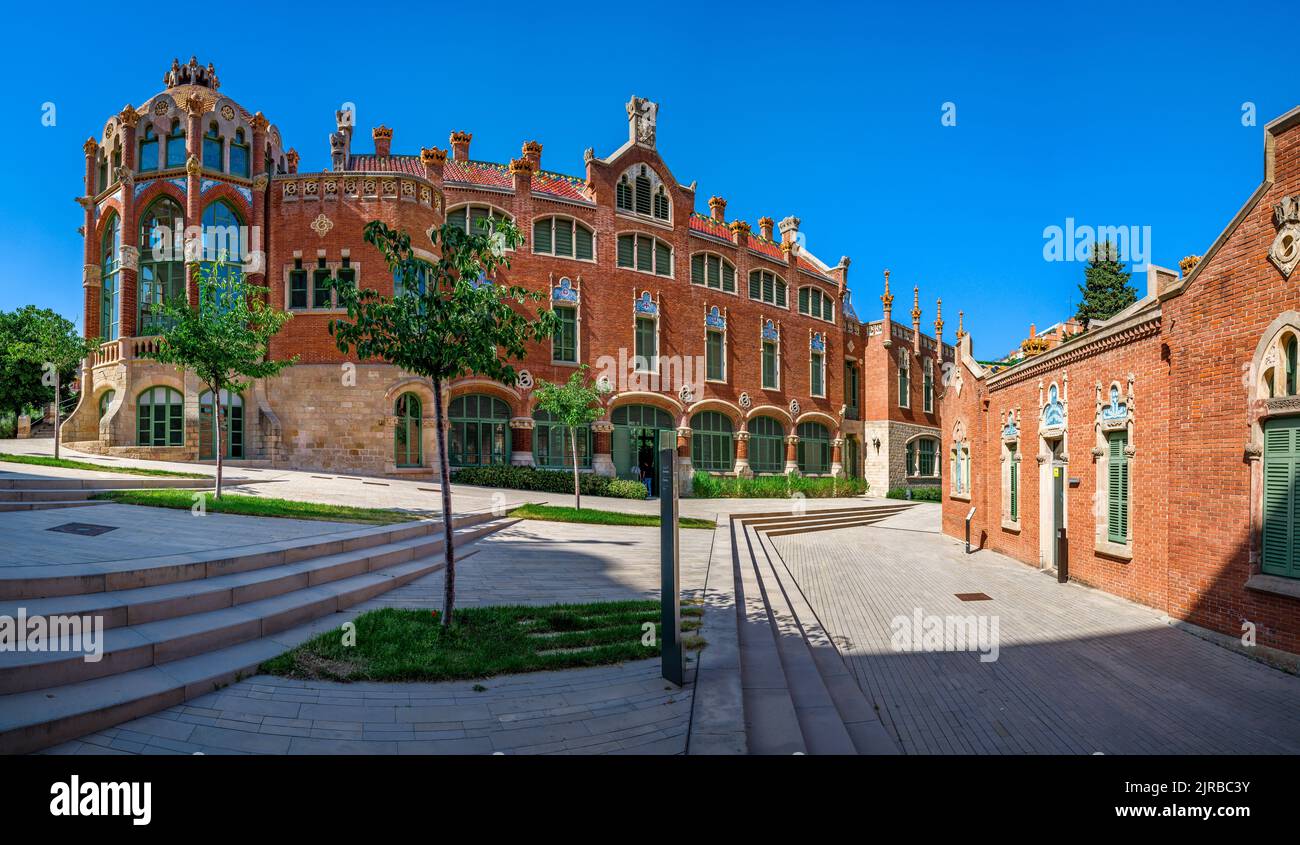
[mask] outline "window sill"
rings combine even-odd
[[[561,255],[556,255],[552,253],[540,252],[533,250],[531,254],[542,257],[573,261],[585,264],[596,264],[597,262],[594,258],[590,259],[579,258],[575,256]]]
[[[1001,522],[1001,528],[1006,531],[1019,534],[1022,530],[1020,521],[1014,521],[1003,519]]]
[[[661,274],[651,270],[644,270],[634,267],[630,267],[618,265],[616,269],[620,270],[632,272],[664,279],[672,279],[675,277],[671,274]]]
[[[720,294],[732,296],[739,296],[738,291],[728,291],[719,287],[715,287],[700,283],[692,282],[691,283],[693,287],[698,288]]]
[[[710,379],[706,378],[705,382],[711,384],[722,384],[724,385],[728,383],[726,379]]]
[[[1253,591],[1300,599],[1300,580],[1262,573],[1258,573],[1251,576],[1246,583],[1246,588]]]
[[[1133,556],[1131,545],[1111,542],[1107,540],[1098,540],[1095,544],[1094,551],[1099,554],[1127,562],[1131,561]]]
[[[554,366],[571,367],[578,367],[580,362],[574,361],[568,361],[552,359],[550,363]]]
[[[345,315],[348,313],[346,308],[314,308],[306,307],[294,308],[285,309],[294,314],[303,315]]]
[[[649,224],[669,231],[673,231],[673,224],[671,220],[664,220],[656,218],[651,215],[644,215],[628,210],[616,208],[616,216],[621,219]]]
[[[949,493],[948,495],[950,499],[969,503],[971,501],[971,497],[965,494],[953,493]]]

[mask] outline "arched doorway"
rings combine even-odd
[[[511,445],[508,426],[510,415],[509,405],[503,400],[484,394],[470,394],[456,398],[450,404],[449,411],[450,427],[448,452],[451,466],[506,465],[510,460]]]
[[[400,395],[395,403],[394,413],[396,420],[394,437],[395,463],[397,467],[419,467],[423,465],[422,444],[422,403],[418,396],[410,392]]]
[[[221,393],[222,419],[221,442],[223,449],[223,457],[230,459],[241,459],[245,457],[244,442],[244,422],[245,418],[242,397],[224,390]],[[206,391],[200,397],[199,431],[200,435],[199,460],[214,460],[216,455],[217,432],[213,424],[215,411],[212,391]]]
[[[656,496],[658,492],[659,450],[661,443],[661,432],[676,430],[672,416],[668,412],[650,405],[625,405],[614,410],[610,417],[614,428],[612,436],[612,455],[617,477],[639,481],[647,474],[651,480],[650,493]]]

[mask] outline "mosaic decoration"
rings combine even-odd
[[[1058,388],[1054,383],[1049,389],[1049,397],[1048,402],[1044,408],[1043,416],[1045,425],[1051,427],[1061,426],[1064,425],[1064,410],[1063,405],[1059,399]]]
[[[221,110],[221,115],[225,120],[229,121],[234,119],[235,113],[230,104],[224,104]]]
[[[567,277],[562,277],[557,285],[553,288],[552,295],[553,301],[573,303],[577,303],[579,299],[579,294],[577,290],[573,288],[571,279]]]
[[[658,306],[652,299],[649,291],[643,291],[641,295],[634,303],[634,312],[637,314],[643,314],[651,316],[657,316],[658,310]]]
[[[1120,396],[1118,385],[1112,385],[1110,389],[1110,404],[1102,406],[1102,417],[1103,421],[1110,421],[1126,419],[1128,413],[1127,404],[1119,402]]]
[[[168,182],[179,188],[182,191],[187,191],[188,187],[187,180],[183,178],[178,177],[169,179]]]
[[[811,336],[810,345],[811,350],[815,352],[824,352],[826,347],[824,334],[816,332]]]
[[[718,306],[711,307],[706,315],[706,328],[725,330],[726,326],[726,319],[721,315]]]
[[[1005,439],[1016,439],[1019,435],[1019,431],[1014,421],[1008,421],[1002,431],[1002,437]]]
[[[768,320],[764,322],[762,330],[762,341],[776,341],[780,338],[778,332],[771,320]]]

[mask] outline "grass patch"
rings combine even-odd
[[[356,616],[355,645],[345,647],[341,628],[321,634],[287,653],[262,664],[262,672],[290,677],[344,681],[431,681],[486,678],[494,675],[595,666],[659,656],[660,604],[653,599],[535,607],[504,606],[457,609],[453,627],[443,630],[437,612],[386,608]],[[645,624],[655,625],[654,646],[642,645]]]
[[[157,469],[124,467],[104,465],[88,462],[49,457],[0,453],[0,462],[52,467],[80,470],[87,470],[137,476],[205,479],[213,478],[207,475]]]
[[[374,508],[364,508],[225,493],[220,500],[213,499],[210,492],[204,491],[162,489],[164,490],[132,490],[110,491],[98,494],[93,497],[122,504],[190,510],[193,506],[195,493],[203,493],[206,512],[253,516],[385,525],[412,521],[422,518],[417,514]]]
[[[660,517],[656,514],[636,514],[583,508],[579,510],[571,507],[540,504],[527,504],[513,510],[510,515],[519,518],[546,521],[592,524],[632,526],[660,526]],[[712,520],[698,518],[680,517],[679,521],[681,528],[704,529],[714,530],[717,524]]]

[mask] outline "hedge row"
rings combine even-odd
[[[703,472],[696,472],[693,477],[693,495],[697,498],[785,498],[800,494],[808,498],[848,497],[863,495],[869,490],[869,483],[863,479],[816,477],[806,477],[794,472],[785,477],[776,475],[747,478],[713,475]]]
[[[910,488],[912,500],[935,502],[941,501],[941,489],[936,486],[927,486],[923,487],[893,487],[886,494],[887,498],[896,499],[908,499],[907,493]]]
[[[494,465],[490,466],[461,468],[451,472],[452,483],[551,493],[573,494],[573,476],[571,472],[552,470],[541,470],[528,466]],[[644,485],[632,480],[611,478],[593,473],[585,472],[579,474],[579,489],[583,495],[636,499],[646,499],[646,489]]]

